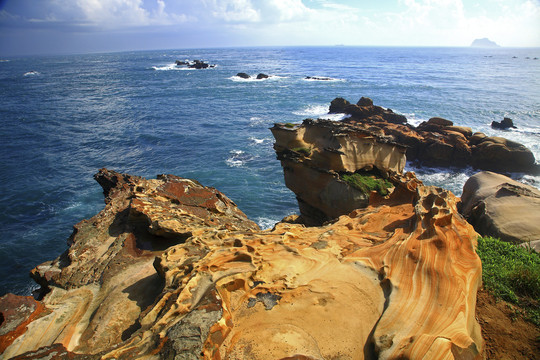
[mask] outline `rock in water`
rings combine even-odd
[[[24,359],[59,358],[92,359],[182,359],[187,358],[222,359],[342,358],[349,359],[380,358],[481,359],[482,343],[479,326],[475,319],[476,292],[481,280],[481,263],[475,252],[476,232],[457,212],[455,196],[443,189],[423,186],[412,174],[394,178],[395,190],[386,198],[372,197],[367,208],[353,211],[322,227],[306,227],[300,224],[278,223],[273,230],[261,231],[224,195],[190,180],[168,175],[151,180],[102,169],[96,178],[103,184],[107,201],[104,209],[96,216],[77,225],[67,252],[56,260],[36,267],[34,277],[50,290],[39,303],[45,308],[22,327],[15,326],[21,332],[4,331],[6,322],[0,326],[0,343],[9,337],[10,341],[2,355],[5,359],[25,353]]]
[[[540,190],[513,180],[503,175],[490,172],[481,172],[472,176],[465,184],[463,190],[461,212],[480,234],[500,238],[505,241],[529,244],[540,252]]]
[[[513,123],[513,120],[505,117],[501,122],[493,121],[491,125],[492,128],[499,129],[503,129],[503,130],[511,128],[516,128]]]
[[[269,76],[263,73],[259,73],[256,78],[256,79],[261,80],[261,79],[265,79],[269,78]]]
[[[239,74],[238,72],[236,76],[241,78],[244,79],[248,79],[252,77],[250,75],[246,73],[240,72]]]

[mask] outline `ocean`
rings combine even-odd
[[[300,123],[305,118],[343,118],[339,114],[327,115],[330,100],[340,96],[354,102],[363,96],[372,98],[376,104],[404,114],[413,125],[437,115],[490,135],[503,136],[527,145],[540,161],[540,59],[540,49],[520,49],[348,47],[239,48],[174,50],[59,56],[0,58],[0,134],[2,141],[0,161],[0,296],[8,292],[29,296],[37,287],[27,274],[34,266],[57,257],[67,248],[66,242],[74,224],[99,212],[104,206],[101,188],[92,178],[101,167],[151,178],[163,173],[196,179],[204,185],[215,187],[232,199],[250,218],[266,228],[297,210],[295,195],[284,186],[282,170],[273,150],[273,139],[268,129],[276,122]],[[464,183],[475,169],[421,168],[410,164],[406,167],[427,184],[445,187],[459,196]],[[198,70],[175,66],[175,60],[200,59],[217,66]],[[499,121],[510,116],[518,128],[510,131],[493,130],[489,127],[493,120]],[[267,80],[243,79],[234,76],[240,72],[271,75]],[[539,187],[540,177],[512,173],[515,178]],[[307,76],[332,78],[328,80],[307,80]]]

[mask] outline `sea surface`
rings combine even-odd
[[[74,224],[97,213],[104,207],[102,190],[92,177],[102,167],[151,178],[163,173],[196,179],[204,185],[215,187],[227,195],[252,219],[265,228],[298,210],[294,194],[284,186],[282,170],[273,150],[273,139],[268,129],[276,122],[300,123],[303,119],[320,117],[340,120],[342,115],[327,115],[329,102],[337,96],[355,102],[362,96],[371,97],[376,104],[406,115],[411,123],[417,124],[434,116],[440,116],[490,135],[499,135],[526,144],[540,160],[540,59],[540,49],[412,48],[337,47],[202,49],[38,57],[0,58],[0,296],[8,291],[27,296],[37,287],[27,275],[35,265],[55,258],[64,251]],[[466,179],[476,171],[472,169],[423,168],[407,165],[425,183],[445,187],[459,195]],[[195,70],[175,66],[175,60],[197,59],[216,64],[214,68]],[[507,131],[492,130],[489,123],[511,117],[519,129]],[[234,76],[239,72],[271,75],[265,80],[244,80]],[[539,187],[540,178],[513,174],[517,178]],[[305,80],[306,76],[331,77],[330,81]]]

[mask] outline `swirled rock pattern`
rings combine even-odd
[[[107,198],[105,209],[93,218],[78,224],[67,252],[57,260],[36,267],[33,275],[49,291],[40,302],[44,309],[31,319],[4,350],[3,358],[122,359],[423,359],[481,359],[482,344],[479,326],[475,319],[475,299],[481,276],[481,263],[475,252],[476,232],[457,212],[455,196],[443,189],[423,186],[412,174],[394,177],[395,190],[387,198],[371,197],[368,208],[355,210],[323,226],[314,227],[282,222],[271,230],[261,231],[222,194],[190,180],[169,176],[148,180],[102,169],[97,176]]]

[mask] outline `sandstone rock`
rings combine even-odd
[[[353,211],[324,226],[307,228],[301,224],[279,223],[273,230],[259,231],[224,195],[190,180],[169,176],[149,180],[102,170],[104,183],[119,182],[108,190],[108,201],[103,211],[78,227],[66,256],[45,266],[58,268],[62,276],[53,275],[47,280],[50,291],[41,302],[46,309],[39,317],[29,322],[26,330],[7,347],[2,356],[8,358],[25,353],[24,359],[61,358],[88,359],[213,359],[336,358],[358,359],[385,358],[462,358],[480,359],[483,344],[475,317],[475,299],[481,276],[481,263],[475,252],[476,231],[457,213],[455,196],[442,189],[424,186],[411,174],[395,177],[396,190],[388,198],[372,197],[368,208]],[[165,248],[159,229],[174,241]]]
[[[503,175],[485,171],[475,174],[465,183],[462,198],[461,212],[480,234],[501,238],[502,240],[517,243],[532,243],[537,245],[540,238],[540,190],[513,180]]]
[[[445,127],[449,126],[453,126],[453,122],[449,120],[439,117],[431,117],[427,122],[427,124],[432,125],[437,125]]]
[[[406,124],[406,118],[387,109],[381,107],[368,105],[368,101],[362,106],[349,104],[345,99],[339,98],[333,101],[344,106],[341,110],[352,116],[341,121],[349,126],[353,126],[378,138],[387,138],[399,145],[406,147],[406,155],[408,160],[417,162],[422,165],[435,166],[450,166],[461,167],[472,166],[479,169],[502,172],[512,171],[530,173],[540,173],[540,169],[531,151],[522,145],[506,139],[489,137],[482,133],[473,133],[471,128],[460,126],[454,126],[452,121],[437,117],[432,118],[416,127]]]
[[[478,142],[475,146],[471,147],[472,153],[472,165],[477,168],[502,172],[514,171],[517,172],[537,172],[539,167],[535,165],[535,158],[532,152],[523,145],[500,137],[485,137]]]
[[[271,130],[276,140],[274,147],[284,169],[285,184],[296,194],[302,218],[308,225],[318,225],[358,208],[367,206],[370,195],[354,188],[341,179],[339,173],[353,173],[359,170],[374,168],[383,173],[402,173],[405,163],[405,148],[389,141],[385,137],[378,138],[369,132],[365,132],[345,124],[324,120],[305,120],[301,126],[293,129],[276,123]],[[302,155],[294,149],[311,149]]]

